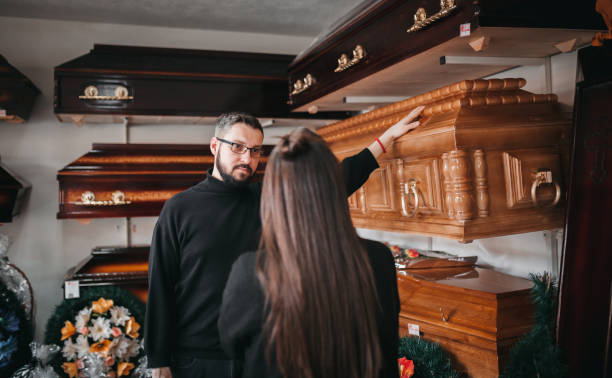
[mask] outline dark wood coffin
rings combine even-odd
[[[312,46],[296,57],[290,66],[290,100],[294,110],[302,111],[316,105],[319,110],[346,110],[365,109],[364,103],[394,102],[390,101],[361,99],[357,104],[348,100],[353,96],[396,96],[405,98],[463,79],[476,79],[520,65],[545,63],[532,60],[575,49],[590,42],[596,30],[607,29],[595,9],[595,0],[564,2],[549,0],[520,0],[506,1],[484,0],[425,0],[419,1],[383,0],[365,2],[341,19],[329,31],[322,34]]]
[[[30,184],[18,175],[10,171],[5,165],[0,162],[0,223],[4,223],[11,222],[13,217],[19,214],[24,203],[25,199],[31,188],[31,184]]]
[[[4,121],[14,123],[24,123],[29,117],[36,98],[40,94],[40,90],[24,75],[14,67],[0,54],[0,121]]]
[[[558,332],[558,341],[569,362],[570,376],[597,377],[612,377],[611,331],[612,325],[612,130],[612,46],[611,39],[605,46],[582,49],[577,53],[585,80],[577,84],[574,111],[574,135],[568,205],[564,233],[565,237],[562,255],[562,272],[560,282],[560,298]]]
[[[141,246],[139,247],[97,247],[92,250],[90,255],[75,266],[69,269],[64,278],[66,281],[71,280],[79,281],[79,285],[80,289],[97,286],[104,286],[109,285],[118,286],[129,291],[146,303],[148,288],[148,268],[149,246]]]
[[[531,281],[507,275],[488,269],[477,267],[458,268],[416,269],[398,270],[398,284],[401,306],[399,323],[401,336],[409,335],[409,328],[423,338],[438,343],[448,352],[454,363],[454,368],[467,373],[468,377],[497,377],[502,371],[510,348],[522,335],[529,331],[533,323],[533,307],[530,296]]]
[[[244,111],[259,117],[282,118],[323,118],[340,119],[348,117],[346,113],[336,113],[311,115],[307,113],[290,113],[287,103],[287,68],[294,56],[285,55],[139,47],[103,45],[96,44],[89,53],[57,66],[54,71],[55,83],[54,110],[60,121],[73,121],[78,124],[89,122],[113,122],[115,116],[167,116],[166,121],[180,123],[184,122],[195,123],[201,117],[215,117],[224,112],[233,111]]]
[[[206,170],[214,166],[214,158],[210,151],[209,145],[199,144],[102,144],[93,143],[91,151],[68,165],[58,172],[57,178],[59,182],[59,207],[58,218],[91,218],[153,216],[159,215],[165,201],[175,194],[196,184],[205,178]],[[262,179],[268,155],[273,146],[265,146],[264,153],[257,170],[255,180]]]

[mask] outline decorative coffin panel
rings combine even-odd
[[[383,164],[380,168],[374,171],[371,175],[369,179],[363,187],[366,213],[396,211],[395,196],[395,188],[393,171],[394,167],[393,164]]]
[[[5,222],[11,222],[13,217],[19,214],[28,193],[32,186],[25,180],[9,170],[5,165],[0,162],[0,223]]]
[[[58,218],[90,218],[113,217],[154,216],[159,215],[165,201],[174,195],[196,184],[205,178],[206,170],[214,166],[214,159],[208,145],[114,144],[93,144],[91,151],[73,162],[58,172],[59,191],[59,207]],[[264,153],[256,172],[256,180],[263,176],[267,155],[273,146],[265,146]]]
[[[4,121],[14,123],[24,123],[29,117],[36,98],[40,94],[40,90],[25,76],[21,72],[7,62],[8,61],[0,54],[0,121]]]
[[[456,368],[465,372],[471,377],[492,377],[500,375],[509,348],[533,325],[533,308],[530,295],[531,281],[503,274],[489,269],[468,267],[462,268],[408,270],[398,271],[398,286],[401,306],[400,313],[400,333],[408,334],[409,325],[418,326],[420,336],[427,340],[438,342],[450,355]]]
[[[596,31],[607,29],[595,9],[595,0],[576,2],[570,6],[564,6],[552,0],[514,0],[510,2],[486,0],[422,0],[418,1],[383,0],[363,2],[316,39],[315,43],[295,58],[289,67],[290,100],[295,110],[304,111],[315,106],[322,110],[361,110],[370,105],[394,101],[384,100],[390,97],[406,98],[467,77],[471,78],[484,77],[523,64],[524,60],[517,61],[515,57],[542,58],[562,52],[567,52],[589,43]]]
[[[54,70],[55,84],[54,109],[59,121],[72,121],[80,125],[86,122],[115,122],[115,116],[129,116],[132,123],[151,122],[151,118],[164,116],[167,123],[202,123],[202,117],[216,117],[221,113],[232,111],[248,112],[258,117],[300,119],[304,123],[308,119],[319,125],[316,119],[344,119],[350,115],[345,112],[324,112],[314,115],[307,113],[290,113],[287,103],[287,67],[293,56],[284,55],[192,50],[103,45],[96,44],[89,53],[60,65]]]
[[[148,268],[149,246],[143,246],[141,247],[130,247],[126,248],[116,247],[98,247],[94,248],[89,256],[74,267],[68,270],[65,276],[65,280],[74,280],[78,281],[81,288],[107,285],[120,286],[146,302],[148,289]]]
[[[373,174],[364,187],[350,203],[354,225],[360,227],[447,237],[465,242],[480,238],[556,228],[562,226],[567,167],[571,122],[560,113],[554,95],[535,95],[520,89],[526,82],[522,79],[465,80],[319,129],[317,129],[339,158],[366,146],[384,130],[398,121],[416,106],[425,105],[421,126],[400,138],[379,159],[381,169]]]
[[[504,171],[506,190],[507,205],[509,209],[512,209],[537,206],[543,203],[548,203],[552,205],[559,201],[561,190],[561,183],[559,181],[562,176],[560,166],[560,154],[556,151],[548,152],[541,150],[527,150],[507,152],[503,152]]]

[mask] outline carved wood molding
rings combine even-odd
[[[380,168],[374,171],[370,176],[367,183],[363,187],[367,199],[364,201],[365,205],[366,211],[396,211],[395,198],[395,192],[393,185],[393,162],[380,163]]]
[[[455,150],[448,153],[449,169],[452,188],[452,199],[455,218],[459,220],[468,220],[473,218],[474,214],[473,181],[470,172],[470,168],[469,156],[467,152],[463,150]]]
[[[482,149],[478,149],[473,152],[474,160],[474,172],[475,178],[476,200],[476,204],[478,211],[478,217],[487,217],[489,214],[489,200],[487,176],[487,169],[485,155],[484,151]]]
[[[317,129],[318,133],[329,143],[386,129],[398,121],[414,108],[421,105],[427,106],[422,115],[426,118],[435,115],[459,110],[465,108],[496,105],[540,103],[553,103],[557,101],[557,96],[553,94],[535,94],[519,89],[527,83],[523,78],[509,78],[507,79],[491,79],[465,80],[392,104],[380,108],[364,114]]]
[[[522,180],[523,175],[522,174],[521,161],[515,157],[506,152],[502,154],[503,157],[504,173],[506,188],[506,197],[507,207],[511,209],[515,207],[520,203],[526,203],[529,201],[525,194],[524,187]]]

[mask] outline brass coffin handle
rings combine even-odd
[[[290,95],[295,95],[305,91],[306,90],[312,87],[316,81],[314,77],[310,74],[308,74],[303,78],[305,79],[298,79],[293,85],[293,90]]]
[[[403,186],[400,197],[401,197],[401,207],[403,215],[409,218],[413,217],[417,214],[419,205],[419,201],[418,194],[416,188],[416,180],[412,179],[408,183],[404,183]],[[414,197],[414,208],[412,212],[408,213],[407,208],[406,199],[406,195],[410,195],[411,193]]]
[[[353,66],[362,61],[367,57],[367,53],[365,49],[360,45],[356,45],[352,52],[353,56],[350,60],[346,54],[342,54],[338,59],[338,67],[333,72],[341,72]]]
[[[131,204],[132,201],[125,199],[125,194],[121,191],[116,191],[112,193],[112,200],[108,201],[99,201],[95,199],[95,195],[92,191],[87,191],[82,193],[80,202],[76,202],[77,205],[100,206],[109,206],[126,205]]]
[[[441,10],[429,17],[427,17],[426,12],[424,8],[418,8],[414,16],[414,22],[413,26],[406,31],[409,33],[417,31],[451,14],[457,7],[455,4],[455,0],[441,0],[440,3]]]
[[[129,95],[129,90],[124,86],[120,85],[116,86],[114,92],[114,96],[109,96],[99,95],[99,89],[94,85],[89,85],[84,89],[83,94],[78,97],[81,100],[90,100],[125,101],[132,100],[135,98]]]
[[[537,189],[540,185],[547,184],[553,184],[555,187],[555,191],[556,191],[554,200],[550,204],[541,207],[553,207],[557,205],[560,200],[561,196],[561,189],[558,183],[553,180],[551,171],[547,169],[537,170],[536,174],[535,179],[531,187],[531,194],[533,205],[540,208],[537,198]]]

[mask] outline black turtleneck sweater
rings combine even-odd
[[[187,356],[211,359],[230,359],[221,349],[217,324],[223,291],[233,263],[244,252],[257,250],[261,228],[259,210],[262,183],[255,183],[242,188],[232,187],[213,177],[210,170],[204,181],[176,195],[166,202],[154,229],[149,259],[149,290],[144,328],[145,346],[149,368],[169,366],[172,355]],[[359,188],[378,165],[370,150],[366,149],[358,154],[344,160],[341,165],[348,195]]]

